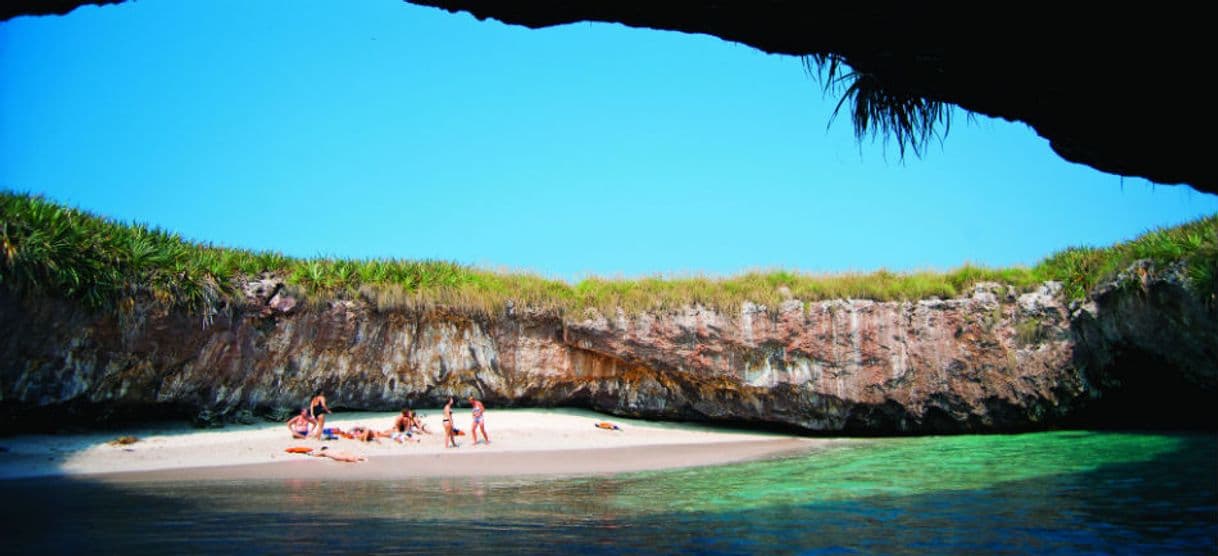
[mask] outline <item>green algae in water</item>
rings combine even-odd
[[[793,456],[730,465],[576,478],[506,477],[422,478],[394,481],[340,482],[289,481],[285,484],[306,493],[318,488],[330,491],[325,497],[293,496],[292,504],[283,504],[283,484],[270,481],[235,482],[240,488],[214,489],[214,483],[172,484],[151,487],[188,500],[207,500],[208,506],[243,511],[276,511],[342,518],[376,517],[406,520],[422,516],[439,521],[490,519],[566,520],[576,516],[631,515],[680,512],[718,513],[886,497],[913,496],[991,487],[1000,484],[1057,475],[1085,473],[1107,465],[1146,462],[1179,449],[1185,438],[1173,435],[1113,432],[1070,431],[1011,435],[948,436],[883,439],[845,439]],[[334,504],[336,496],[349,502]]]
[[[605,503],[613,508],[635,512],[662,511],[714,512],[859,499],[874,496],[907,496],[990,487],[1002,483],[1055,475],[1092,471],[1105,465],[1148,461],[1180,448],[1182,439],[1168,435],[1110,432],[1069,431],[1012,435],[986,435],[856,440],[828,446],[800,456],[728,466],[695,468],[677,471],[651,472],[623,476]]]
[[[845,439],[792,456],[730,465],[576,478],[512,477],[421,478],[391,481],[235,481],[219,489],[214,482],[152,484],[140,489],[156,496],[168,496],[230,511],[282,512],[340,519],[377,518],[408,520],[424,517],[438,522],[478,519],[570,520],[577,516],[634,515],[681,512],[718,513],[857,500],[873,497],[904,497],[970,490],[1055,475],[1086,473],[1108,465],[1145,462],[1180,449],[1185,437],[1173,435],[1113,432],[1070,431],[1011,435],[948,436],[882,439]],[[324,497],[311,494],[325,490]]]
[[[0,519],[10,527],[5,546],[15,553],[109,552],[126,554],[201,553],[425,553],[457,550],[463,553],[532,553],[552,547],[571,553],[982,553],[1213,553],[1218,531],[1218,488],[1213,463],[1218,460],[1218,438],[1212,435],[1058,432],[1025,435],[846,440],[794,457],[707,468],[579,478],[507,477],[422,478],[386,481],[204,481],[115,485],[87,480],[0,481],[0,495],[22,503],[0,507]]]

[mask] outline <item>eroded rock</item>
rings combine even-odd
[[[1097,291],[1090,303],[1064,306],[1059,284],[1047,283],[1024,295],[999,284],[980,284],[959,298],[898,302],[839,300],[806,303],[790,298],[774,309],[746,303],[738,311],[722,312],[699,306],[664,312],[604,315],[593,311],[565,320],[554,314],[516,307],[495,318],[452,310],[376,311],[351,299],[275,310],[275,319],[266,318],[265,310],[282,298],[282,283],[265,276],[249,286],[247,307],[220,315],[205,329],[190,315],[168,313],[121,321],[52,298],[32,303],[0,291],[0,392],[8,418],[59,407],[185,407],[203,427],[262,414],[278,419],[295,412],[316,389],[324,389],[334,406],[378,411],[441,403],[446,397],[476,394],[499,406],[583,406],[625,415],[791,426],[814,432],[875,434],[1039,429],[1108,413],[1096,409],[1117,403],[1155,414],[1175,397],[1194,404],[1214,393],[1218,355],[1218,319],[1178,273],[1132,270]]]

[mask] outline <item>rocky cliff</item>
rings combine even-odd
[[[966,297],[905,302],[846,300],[807,303],[792,299],[775,308],[747,304],[731,314],[697,306],[663,313],[560,316],[511,308],[494,317],[448,309],[379,311],[360,300],[297,305],[270,276],[247,285],[245,306],[219,312],[206,323],[198,316],[140,306],[123,314],[91,313],[66,300],[24,299],[0,289],[0,415],[11,421],[61,420],[73,414],[89,420],[157,415],[189,415],[202,422],[284,416],[320,387],[339,409],[393,410],[405,405],[435,405],[450,394],[483,396],[491,406],[583,406],[621,415],[786,426],[810,432],[868,434],[1022,430],[1128,414],[1152,414],[1168,425],[1212,411],[1162,411],[1180,401],[1197,403],[1214,395],[1218,365],[1218,315],[1174,272],[1141,272],[1106,285],[1085,304],[1066,305],[1053,282],[1023,295],[998,284],[979,285]]]

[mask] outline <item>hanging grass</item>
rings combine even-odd
[[[591,308],[607,315],[671,309],[700,305],[731,313],[748,301],[774,309],[787,300],[813,301],[850,298],[883,301],[946,298],[966,293],[978,282],[999,282],[1026,291],[1045,280],[1061,281],[1069,298],[1081,299],[1102,280],[1142,259],[1151,259],[1160,267],[1180,262],[1197,290],[1214,299],[1218,267],[1218,215],[1180,226],[1153,230],[1131,241],[1106,248],[1081,247],[1064,250],[1034,266],[997,269],[968,265],[946,272],[877,272],[816,275],[783,270],[749,272],[727,278],[700,276],[609,279],[590,277],[571,284],[526,273],[494,272],[447,261],[386,259],[349,260],[330,257],[297,260],[274,252],[253,252],[185,241],[176,234],[138,224],[122,224],[28,195],[0,192],[0,286],[21,293],[75,299],[95,310],[127,309],[143,297],[168,306],[204,313],[225,302],[239,303],[241,281],[268,271],[285,277],[292,292],[320,304],[333,299],[363,299],[378,310],[419,309],[442,306],[497,315],[508,308],[548,311],[576,319]]]
[[[814,54],[801,58],[805,69],[810,75],[816,75],[826,93],[836,95],[839,99],[830,118],[830,124],[837,118],[843,107],[848,107],[856,138],[860,143],[867,138],[893,138],[903,160],[908,149],[920,158],[932,140],[945,138],[950,129],[952,110],[950,105],[904,92],[901,88],[891,89],[875,74],[854,70],[847,71],[843,58],[833,54]]]

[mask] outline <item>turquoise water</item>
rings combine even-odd
[[[1126,553],[1215,553],[1218,536],[1218,437],[1211,435],[1110,432],[1052,432],[1020,435],[855,440],[790,457],[727,466],[570,479],[504,478],[424,479],[401,481],[226,481],[125,484],[62,480],[0,482],[0,491],[9,502],[0,513],[7,528],[5,549],[19,552],[228,553],[389,553],[451,550],[481,552],[668,553],[968,553],[987,552]]]

